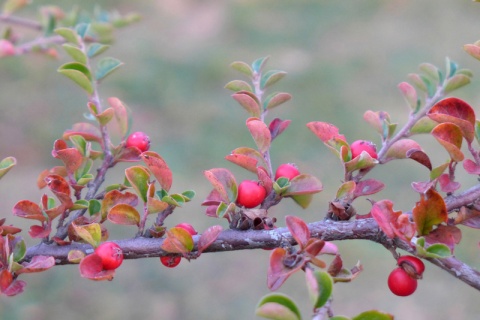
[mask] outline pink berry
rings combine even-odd
[[[116,243],[112,242],[104,242],[98,246],[95,250],[95,254],[99,256],[102,261],[103,269],[108,270],[112,270],[118,268],[122,264],[123,260],[123,253],[121,248]]]
[[[173,268],[177,266],[181,261],[181,257],[179,256],[164,256],[160,257],[160,260],[163,265],[169,268]]]
[[[281,177],[284,177],[290,180],[294,178],[299,175],[300,175],[300,171],[298,169],[294,164],[290,163],[285,163],[287,164],[281,164],[277,169],[275,175],[275,180],[277,180]]]
[[[266,196],[266,191],[264,187],[256,181],[250,180],[242,181],[238,187],[238,195],[236,201],[238,205],[243,206],[247,208],[253,208],[257,206],[262,203]]]
[[[150,140],[148,136],[143,132],[138,131],[133,133],[129,135],[126,141],[126,147],[136,147],[142,152],[148,151],[150,147]]]
[[[364,151],[368,153],[372,158],[377,159],[378,157],[377,153],[376,152],[376,147],[374,143],[370,141],[364,140],[358,140],[353,142],[350,146],[352,157],[352,159],[357,157],[358,156]]]
[[[392,293],[398,296],[408,296],[412,294],[416,291],[417,285],[417,279],[413,278],[402,268],[398,267],[391,272],[388,278],[388,286]]]

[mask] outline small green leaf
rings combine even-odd
[[[95,199],[91,199],[90,201],[89,199],[88,213],[89,211],[90,216],[92,216],[100,212],[101,206],[102,206],[100,201]]]
[[[85,225],[77,225],[74,223],[71,224],[78,236],[88,243],[94,247],[98,246],[101,240],[101,229],[100,224],[96,223],[93,223]]]
[[[301,195],[295,195],[291,196],[295,203],[299,205],[301,208],[306,209],[310,204],[313,199],[313,195],[311,194],[303,194]]]
[[[139,166],[136,166],[125,169],[125,173],[126,177],[136,192],[139,197],[144,201],[142,202],[147,202],[147,198],[148,184],[150,176],[148,172],[145,167]]]
[[[80,63],[76,62],[68,63],[61,66],[57,71],[62,74],[66,76],[72,80],[82,88],[90,94],[93,94],[94,90],[91,81],[91,77],[90,70],[84,65]]]
[[[63,37],[67,42],[77,45],[79,45],[79,43],[78,34],[73,29],[64,27],[62,27],[54,30],[54,32]]]
[[[258,304],[256,310],[255,315],[263,317],[268,319],[279,320],[300,320],[301,316],[300,312],[295,302],[291,298],[286,295],[277,293],[273,293],[263,297]]]
[[[26,253],[26,245],[24,241],[25,240],[21,240],[17,242],[16,241],[15,246],[13,252],[13,260],[14,262],[18,262],[23,259]]]
[[[263,89],[273,85],[283,78],[287,73],[283,71],[276,70],[272,70],[267,72],[262,76],[260,86]]]
[[[87,58],[85,54],[81,49],[76,46],[69,44],[63,44],[62,46],[67,53],[77,62],[81,63],[82,64],[86,64],[87,62]]]
[[[124,64],[119,60],[109,57],[105,57],[98,62],[97,66],[97,70],[95,76],[96,80],[98,81],[104,78],[110,74],[122,65]]]
[[[436,82],[438,82],[440,79],[439,75],[439,71],[437,67],[432,64],[428,63],[422,63],[419,67],[419,69]]]
[[[444,87],[444,93],[447,94],[466,85],[470,83],[470,77],[467,76],[463,74],[457,74],[452,77],[448,79]]]
[[[244,74],[250,78],[253,76],[253,71],[251,67],[246,63],[241,61],[234,61],[230,66],[234,69]]]
[[[184,192],[182,192],[182,196],[183,196],[186,202],[191,201],[194,197],[196,193],[194,193],[196,192],[192,190],[188,190]]]
[[[89,201],[82,199],[76,201],[71,209],[72,210],[78,210],[87,209],[89,206]]]
[[[254,72],[259,73],[263,70],[263,68],[268,60],[269,59],[268,55],[267,57],[260,58],[256,60],[252,63],[252,68]]]
[[[447,245],[439,243],[437,243],[430,246],[426,249],[426,257],[431,258],[447,258],[451,256],[451,251],[449,247]]]
[[[84,156],[88,155],[87,154],[87,143],[83,136],[79,135],[73,135],[69,137],[70,140],[77,150]]]
[[[314,271],[308,268],[306,270],[306,280],[310,298],[313,304],[315,309],[320,308],[325,305],[330,298],[333,288],[333,280],[331,276],[327,272],[318,270]]]
[[[253,92],[253,90],[251,86],[246,82],[241,80],[235,80],[231,81],[225,85],[225,88],[236,92],[240,91],[244,91]]]
[[[184,254],[193,250],[194,246],[194,242],[192,237],[189,232],[184,229],[180,227],[175,227],[167,230],[167,236],[164,240],[161,246],[162,249],[170,253],[180,253]]]
[[[0,178],[2,178],[9,170],[15,166],[17,162],[16,158],[12,157],[6,157],[0,161]]]
[[[90,26],[89,24],[85,23],[79,23],[75,28],[75,29],[77,33],[82,39],[85,38],[85,37],[89,30]]]
[[[372,311],[367,311],[360,314],[354,317],[352,320],[392,320],[395,318],[390,314],[385,313],[375,310],[370,310]]]
[[[351,320],[351,318],[344,316],[336,316],[329,318],[329,320]]]
[[[92,43],[89,47],[87,52],[87,56],[90,58],[92,58],[99,55],[104,52],[110,47],[109,45],[105,45],[98,43]]]

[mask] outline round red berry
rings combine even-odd
[[[413,278],[402,268],[398,267],[391,272],[388,278],[388,286],[392,293],[398,296],[408,296],[414,293],[417,287],[417,279]]]
[[[425,266],[422,260],[414,256],[401,256],[397,261],[397,265],[404,269],[409,275],[415,278],[421,278],[423,273],[425,270]]]
[[[160,260],[163,265],[169,268],[173,268],[177,266],[180,262],[181,261],[181,257],[179,256],[163,256],[159,258],[161,259]]]
[[[300,171],[298,170],[297,166],[291,163],[287,163],[285,164],[281,164],[277,169],[275,175],[275,180],[277,180],[281,177],[284,177],[290,180],[294,178],[299,175],[300,175]]]
[[[103,269],[108,270],[112,270],[118,268],[122,263],[124,258],[122,250],[119,245],[113,242],[104,242],[98,246],[95,250],[95,254],[100,257],[102,261]]]
[[[238,187],[238,195],[236,201],[238,205],[243,206],[247,208],[253,208],[257,206],[262,203],[266,196],[266,190],[259,182],[251,180],[242,181]]]
[[[198,233],[191,224],[185,223],[180,223],[175,226],[181,228],[185,230],[191,235],[197,235]]]
[[[133,133],[129,135],[126,141],[126,147],[136,147],[142,152],[148,151],[150,147],[150,140],[148,136],[143,132],[138,131]]]
[[[378,157],[377,153],[376,152],[376,147],[374,143],[370,141],[364,140],[358,140],[353,142],[350,146],[352,157],[352,159],[357,157],[358,156],[364,151],[368,153],[372,158],[377,159]]]

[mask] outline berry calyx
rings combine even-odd
[[[376,147],[374,143],[370,141],[366,140],[355,140],[350,146],[352,158],[353,159],[360,155],[363,151],[367,152],[372,158],[377,159],[378,157],[377,153],[376,152]]]
[[[284,163],[286,164],[281,164],[277,169],[275,175],[275,180],[278,180],[280,177],[284,177],[290,180],[294,178],[299,175],[300,175],[300,171],[298,170],[297,166],[291,163]]]
[[[412,277],[416,279],[421,279],[422,275],[425,270],[425,266],[423,262],[418,258],[414,256],[400,256],[397,261],[397,265],[403,269]]]
[[[262,203],[266,196],[266,191],[264,187],[257,181],[250,180],[242,181],[238,187],[238,193],[236,202],[237,204],[246,208],[253,208],[257,206]]]
[[[412,294],[416,291],[417,285],[417,280],[409,275],[405,270],[400,267],[398,267],[391,272],[388,278],[388,286],[391,292],[398,296],[408,296]]]
[[[133,133],[129,135],[126,141],[126,147],[136,147],[142,152],[148,151],[150,147],[150,140],[148,136],[143,132],[138,131]]]
[[[169,268],[173,268],[177,266],[180,262],[181,261],[181,257],[179,256],[163,256],[159,258],[161,259],[160,260],[163,265]]]
[[[197,235],[198,233],[191,224],[185,223],[180,223],[175,226],[181,228],[185,230],[191,235]]]
[[[112,270],[118,268],[122,263],[124,258],[122,250],[119,245],[113,242],[104,242],[98,246],[95,250],[95,254],[101,258],[102,262],[103,269],[108,270]]]

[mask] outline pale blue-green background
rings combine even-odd
[[[297,214],[308,222],[321,219],[342,178],[342,170],[336,158],[304,125],[311,120],[335,123],[350,141],[360,138],[380,140],[361,118],[366,110],[386,110],[400,126],[407,118],[407,108],[396,86],[423,61],[442,66],[447,56],[478,74],[480,64],[462,50],[463,45],[480,39],[480,5],[470,1],[359,0],[355,1],[233,1],[141,0],[137,1],[61,1],[61,7],[67,9],[76,4],[90,11],[96,2],[106,9],[116,9],[122,13],[137,11],[143,16],[142,22],[116,32],[117,42],[107,54],[124,61],[125,65],[101,86],[102,98],[117,96],[130,106],[134,113],[133,129],[147,131],[152,139],[152,148],[166,159],[174,173],[173,192],[195,189],[198,197],[168,220],[171,226],[180,221],[188,221],[201,231],[211,225],[225,222],[206,217],[200,204],[211,188],[202,171],[215,167],[227,167],[235,173],[238,180],[254,177],[223,159],[233,148],[254,145],[244,124],[247,114],[229,96],[223,85],[230,80],[243,77],[227,67],[234,60],[250,61],[270,54],[269,68],[285,70],[290,74],[273,89],[292,93],[294,99],[268,116],[292,120],[291,126],[272,146],[273,165],[295,161],[302,171],[320,177],[325,187],[308,210],[302,210],[287,201],[271,211],[282,226],[285,214]],[[41,274],[22,276],[29,283],[24,294],[14,298],[0,297],[0,319],[253,319],[256,302],[267,292],[266,275],[269,253],[263,250],[207,255],[168,271],[155,258],[124,262],[113,282],[99,283],[80,278],[77,266],[59,267]],[[22,198],[37,202],[44,191],[37,190],[35,182],[39,171],[60,163],[50,156],[52,144],[73,122],[82,121],[86,106],[86,95],[54,70],[68,59],[62,54],[58,61],[35,55],[0,60],[0,157],[15,156],[19,165],[0,182],[1,217],[8,217],[7,222],[23,225],[27,231],[29,224],[11,216],[11,207]],[[387,290],[386,279],[394,264],[391,254],[378,245],[364,241],[351,241],[339,244],[346,265],[353,266],[359,259],[366,269],[354,283],[335,285],[333,311],[350,316],[375,308],[395,314],[400,319],[475,319],[480,312],[478,292],[429,264],[416,293],[411,297],[397,298]],[[388,188],[371,198],[378,200],[388,198],[395,202],[395,210],[410,210],[419,197],[410,189],[410,181],[428,180],[428,171],[415,163],[406,161],[391,163],[374,171],[371,176],[385,181]],[[291,295],[299,304],[306,319],[310,317],[311,311],[302,273],[292,277],[280,290]],[[480,264],[477,233],[467,232],[456,254],[477,268]],[[431,137],[420,137],[420,141],[437,166],[448,158]],[[456,93],[468,102],[478,111],[478,78],[474,76],[472,85]],[[112,238],[133,237],[135,230],[128,227],[113,227]],[[123,165],[108,174],[109,182],[123,181]],[[367,213],[370,205],[363,198],[355,203],[360,213]],[[476,179],[459,174],[466,186],[474,184]],[[34,10],[25,10],[20,15],[34,18]],[[48,1],[34,1],[32,7],[42,6]]]

